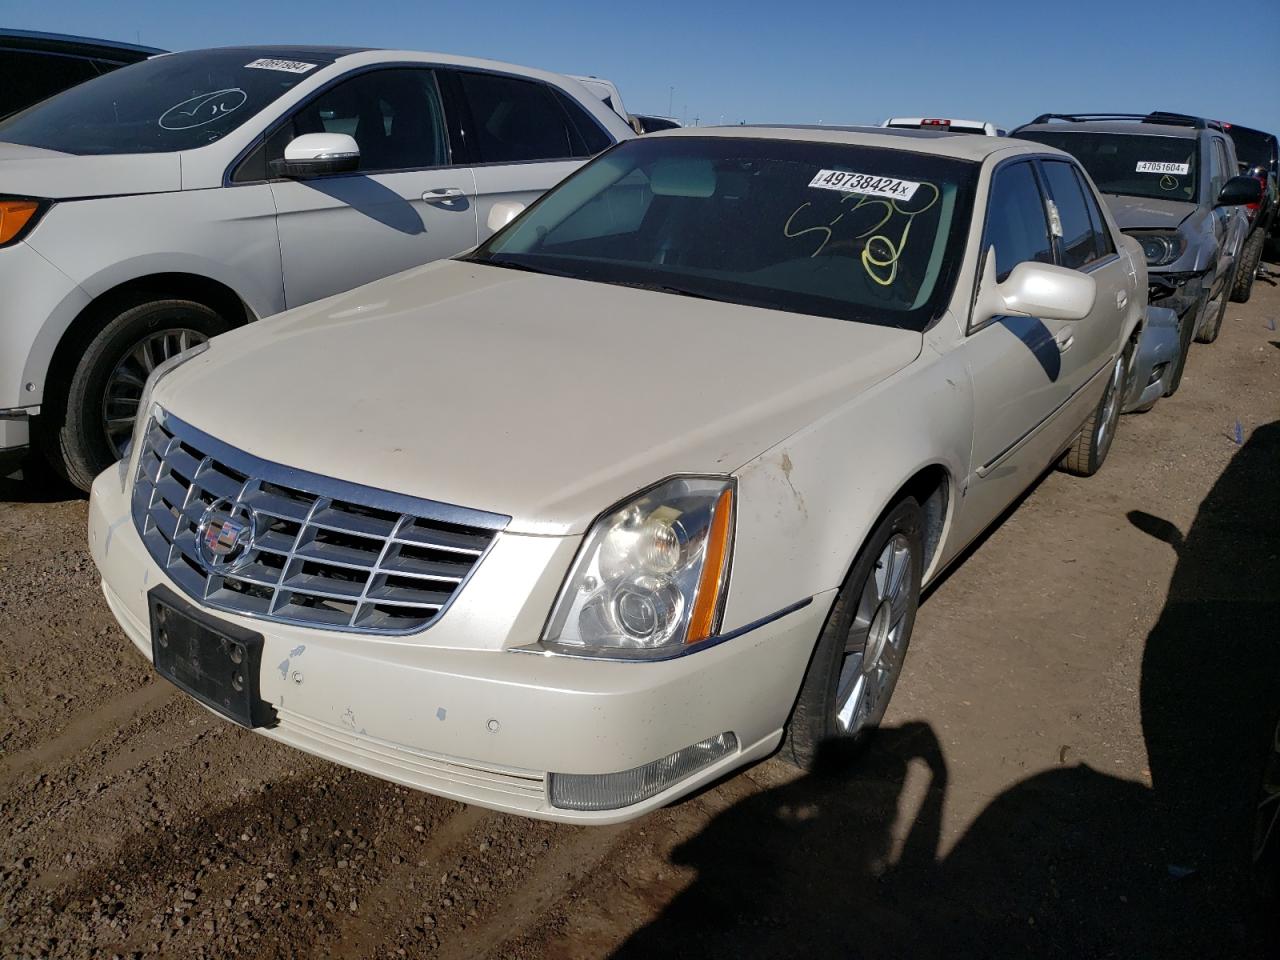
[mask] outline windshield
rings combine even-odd
[[[1197,142],[1194,138],[1171,136],[1036,130],[1017,132],[1016,137],[1049,145],[1067,152],[1078,158],[1102,193],[1192,202],[1197,202],[1198,192]]]
[[[726,302],[922,330],[949,297],[971,208],[977,164],[897,150],[825,143],[727,138],[664,137],[628,141],[591,163],[547,195],[509,228],[494,236],[468,259],[592,281],[624,284]]]
[[[137,63],[83,83],[0,122],[0,141],[74,154],[120,154],[165,152],[192,149],[217,141],[321,67],[333,62],[333,57],[309,56],[304,60],[263,58],[261,50],[225,49],[170,54]]]

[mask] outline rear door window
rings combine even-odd
[[[468,138],[478,163],[508,163],[568,159],[587,154],[585,145],[575,146],[575,140],[581,141],[581,135],[572,128],[568,116],[549,87],[541,82],[502,75],[462,71],[458,74],[463,95],[472,118]]]
[[[1073,269],[1080,269],[1100,257],[1099,246],[1093,221],[1086,206],[1081,186],[1070,163],[1053,161],[1043,161],[1041,167],[1045,175],[1049,192],[1058,212],[1062,233],[1058,240],[1060,265]]]
[[[997,170],[992,180],[983,245],[984,253],[995,247],[997,282],[1003,282],[1019,263],[1029,261],[1052,264],[1054,257],[1042,193],[1031,163],[1025,161],[1005,165]]]

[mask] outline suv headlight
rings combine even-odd
[[[0,197],[0,248],[16,243],[26,236],[48,209],[50,204],[46,201],[33,198]]]
[[[735,482],[724,478],[678,477],[663,482],[602,515],[589,531],[562,588],[540,643],[546,650],[583,656],[629,659],[665,658],[708,640],[718,629],[730,564],[734,526]]]
[[[1125,231],[1141,244],[1148,266],[1163,266],[1176,262],[1183,254],[1187,247],[1187,240],[1178,231]]]
[[[164,377],[183,364],[206,351],[210,346],[209,341],[204,341],[165,360],[156,366],[148,377],[142,391],[136,413],[133,431],[130,439],[123,452],[122,462],[127,465],[121,475],[122,492],[127,492],[128,486],[136,471],[136,454],[140,447],[151,417],[152,400],[156,386]]]

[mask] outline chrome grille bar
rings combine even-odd
[[[426,628],[443,614],[511,518],[396,494],[278,465],[231,447],[156,407],[143,439],[131,497],[133,520],[151,556],[188,595],[206,606],[253,617],[315,627],[385,635],[407,634]],[[210,510],[235,509],[249,518],[253,534],[246,554],[233,568],[207,564],[197,542],[197,528]]]

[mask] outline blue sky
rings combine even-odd
[[[1145,4],[1072,0],[1068,2],[835,2],[811,3],[747,0],[718,4],[656,0],[644,3],[476,0],[341,2],[333,0],[225,0],[204,4],[166,0],[0,0],[0,25],[114,38],[174,49],[244,43],[334,43],[442,51],[483,56],[567,72],[603,75],[616,82],[632,112],[657,113],[710,122],[876,122],[892,114],[973,117],[1011,126],[1044,111],[1144,111],[1157,108],[1201,114],[1280,133],[1280,24],[1257,4],[1244,16],[1225,16],[1230,6],[1171,0]],[[1228,39],[1226,24],[1243,32]]]

